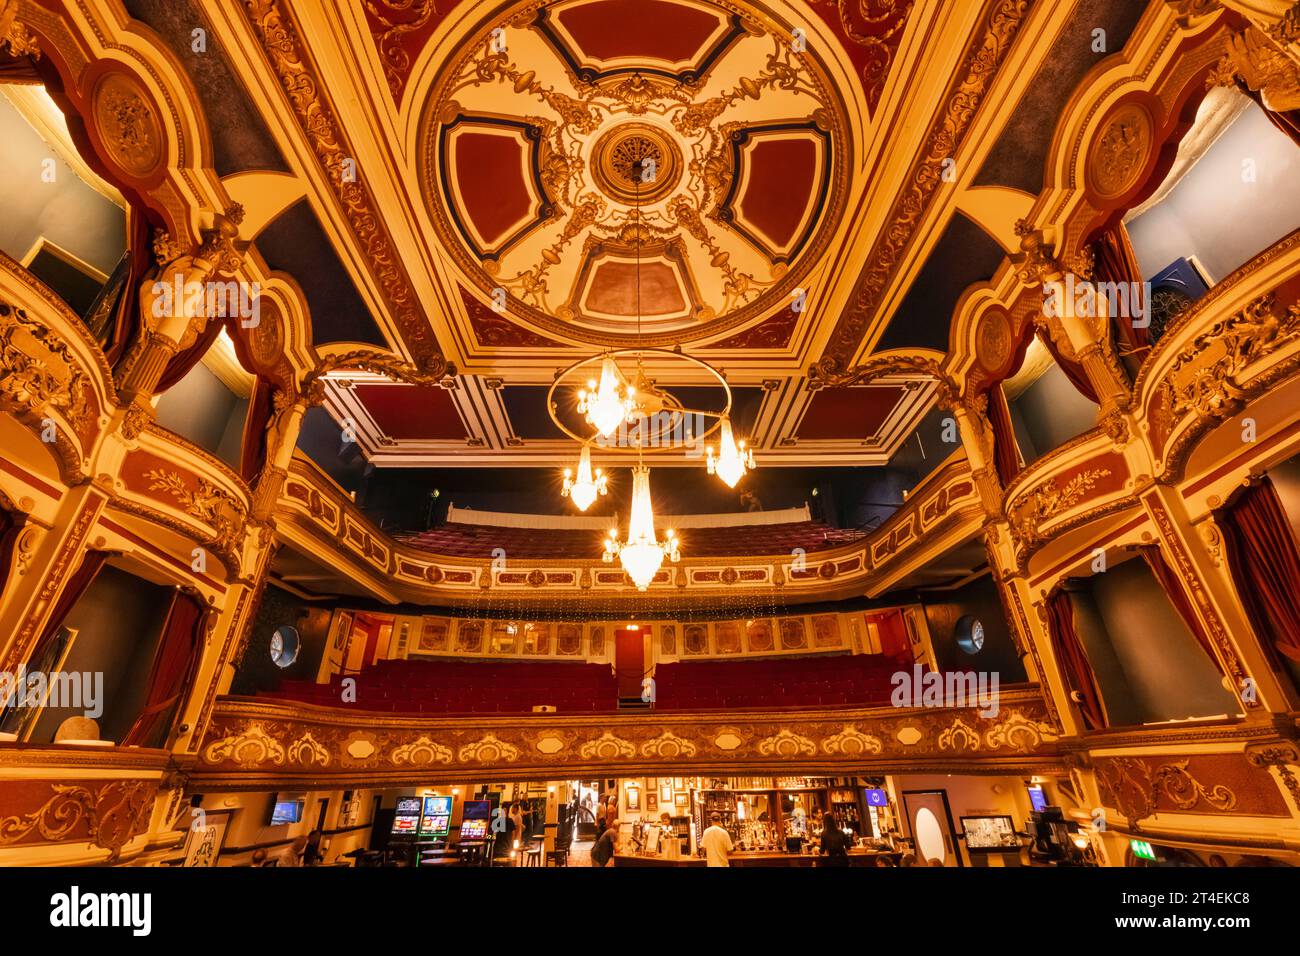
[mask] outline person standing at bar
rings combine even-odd
[[[734,848],[730,835],[721,825],[722,821],[721,814],[713,813],[710,817],[710,826],[705,830],[699,842],[705,851],[707,867],[729,867],[729,854]]]

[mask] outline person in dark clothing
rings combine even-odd
[[[610,863],[617,849],[618,821],[614,820],[609,823],[593,846],[591,853],[591,864],[596,867],[605,867]]]
[[[820,841],[821,852],[828,857],[825,866],[849,866],[848,850],[852,845],[852,837],[839,827],[831,815],[827,814],[825,818],[825,824]]]

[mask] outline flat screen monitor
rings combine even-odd
[[[423,836],[443,837],[448,835],[450,830],[450,820],[452,809],[452,796],[428,796],[424,798],[419,833]]]
[[[867,805],[875,807],[884,807],[888,806],[888,798],[886,790],[882,789],[864,789],[864,797]]]
[[[274,826],[301,822],[304,805],[304,800],[283,800],[277,799],[273,805],[270,823]]]
[[[1040,785],[1032,785],[1027,787],[1028,794],[1031,802],[1032,810],[1040,812],[1046,809],[1047,803],[1045,793]]]
[[[967,849],[974,852],[987,851],[999,851],[1019,848],[1020,843],[1010,816],[962,816],[961,820],[966,842]]]
[[[418,830],[422,805],[421,799],[417,797],[399,798],[396,804],[391,832],[393,834],[415,834]]]
[[[491,802],[486,800],[466,800],[463,805],[462,823],[460,829],[460,837],[461,841],[470,840],[477,840],[486,838],[489,822],[491,818]]]

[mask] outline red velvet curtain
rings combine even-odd
[[[18,535],[22,529],[23,523],[21,517],[5,509],[0,508],[0,593],[2,593],[7,583],[12,564],[13,555]]]
[[[1259,94],[1248,87],[1239,77],[1237,83],[1238,88],[1256,104],[1265,114],[1273,125],[1291,139],[1296,145],[1300,147],[1300,111],[1296,110],[1286,111],[1272,111],[1265,106]]]
[[[65,583],[57,598],[44,628],[33,649],[30,659],[38,659],[45,644],[50,641],[63,623],[72,609],[84,594],[99,572],[108,557],[108,553],[100,551],[87,551],[77,568]]]
[[[158,393],[162,393],[176,384],[188,374],[201,359],[219,335],[225,324],[216,318],[209,320],[206,327],[190,348],[174,356],[165,369],[155,390]]]
[[[167,719],[192,683],[201,653],[207,608],[191,594],[178,590],[170,607],[149,675],[144,708],[122,741],[122,745],[163,746],[168,725]]]
[[[1260,638],[1269,639],[1278,652],[1293,661],[1300,662],[1300,557],[1290,523],[1270,479],[1266,475],[1239,496],[1238,500],[1224,512],[1221,524],[1232,578],[1252,626]]]
[[[1166,561],[1157,546],[1148,546],[1141,549],[1141,553],[1149,568],[1182,619],[1216,668],[1222,670],[1219,660],[1213,645],[1200,620],[1183,586],[1182,579]]]
[[[1091,668],[1074,626],[1073,606],[1068,593],[1059,589],[1047,603],[1048,621],[1053,651],[1067,686],[1081,696],[1082,700],[1076,704],[1090,729],[1101,729],[1106,723],[1100,692]]]
[[[1097,403],[1098,399],[1090,381],[1081,365],[1065,357],[1057,348],[1047,333],[1040,330],[1038,336],[1058,366],[1066,377],[1083,396],[1090,401]]]
[[[137,334],[139,327],[139,296],[141,285],[153,268],[153,259],[151,239],[152,231],[147,216],[133,208],[129,210],[128,265],[123,287],[114,304],[110,331],[105,340],[104,351],[110,367],[116,367]]]
[[[1095,267],[1094,280],[1099,283],[1111,282],[1125,285],[1131,289],[1144,289],[1142,273],[1125,226],[1121,221],[1097,235],[1093,245]],[[1127,353],[1136,355],[1140,359],[1151,346],[1149,325],[1141,328],[1135,327],[1130,317],[1112,316],[1111,324],[1117,340]],[[1149,319],[1149,301],[1144,303],[1148,310],[1147,319]]]
[[[1005,487],[1018,475],[1022,467],[1009,408],[1002,385],[998,384],[991,387],[988,392],[988,419],[994,435],[994,465],[1001,484]]]
[[[267,445],[267,427],[274,412],[274,397],[276,390],[274,384],[263,377],[258,375],[249,403],[244,425],[240,464],[241,476],[251,486],[257,479],[266,463]]]

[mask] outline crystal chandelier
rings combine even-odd
[[[588,389],[580,390],[577,409],[602,437],[608,437],[624,422],[632,420],[636,411],[635,388],[625,381],[612,355],[607,355],[603,358],[599,382],[589,380]]]
[[[644,348],[641,342],[641,252],[645,234],[640,207],[641,160],[634,162],[629,174],[636,190],[632,235],[636,253],[635,304],[637,324],[635,349],[614,349],[579,361],[557,373],[546,398],[551,419],[561,431],[582,445],[577,471],[565,468],[562,495],[570,498],[578,509],[585,512],[599,495],[607,494],[607,476],[591,465],[590,443],[597,441],[607,453],[631,453],[634,447],[638,462],[634,468],[631,512],[626,541],[619,541],[619,528],[610,529],[601,559],[607,564],[617,559],[638,590],[646,591],[667,558],[673,562],[680,560],[679,541],[670,529],[661,542],[656,531],[645,448],[661,448],[663,437],[680,438],[681,432],[700,441],[718,430],[718,451],[707,447],[707,469],[732,488],[755,464],[753,453],[735,439],[730,420],[732,393],[724,375],[711,364],[677,350]],[[726,395],[720,411],[686,408],[671,392],[658,387],[642,360],[649,356],[658,364],[668,361],[687,363],[712,380]],[[576,411],[596,435],[579,433],[560,411],[557,389],[572,387],[567,378],[599,361],[599,376],[585,379],[585,386],[577,389]],[[606,441],[624,424],[636,424],[633,442]],[[715,418],[718,423],[701,434],[691,428],[692,419]],[[625,375],[619,366],[619,358],[635,359],[635,375]]]
[[[599,469],[592,469],[590,447],[584,443],[582,447],[575,477],[571,469],[564,469],[564,479],[561,495],[571,499],[580,511],[586,511],[599,495],[607,495],[607,476]]]
[[[706,448],[706,461],[708,474],[717,474],[728,487],[734,488],[739,480],[749,471],[756,468],[752,450],[747,449],[744,441],[735,442],[729,417],[723,417],[720,422],[719,450],[716,459],[711,445]]]
[[[662,544],[657,538],[649,482],[649,468],[640,462],[633,470],[633,489],[630,520],[626,542],[619,542],[617,528],[611,529],[606,540],[602,561],[610,564],[617,555],[623,568],[640,591],[646,590],[661,567],[666,555],[673,563],[680,560],[678,540],[671,529],[667,530]]]

